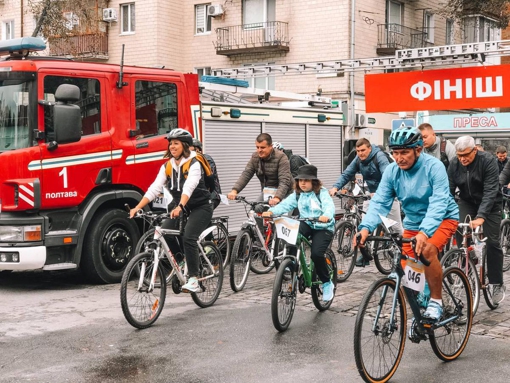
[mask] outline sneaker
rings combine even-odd
[[[498,304],[502,302],[504,300],[505,296],[506,286],[503,284],[494,284],[493,286],[492,284],[493,290],[493,295],[492,293],[493,303]]]
[[[328,302],[332,300],[334,296],[334,285],[331,280],[328,282],[323,284],[323,297],[322,299],[324,302]]]
[[[370,263],[369,261],[365,261],[363,255],[359,255],[356,260],[356,267],[364,267],[370,265]]]
[[[430,301],[428,304],[426,311],[423,314],[423,318],[426,319],[436,322],[437,321],[441,318],[443,311],[443,307],[438,303],[434,301]]]
[[[182,286],[182,291],[185,292],[196,293],[201,291],[201,289],[197,278],[195,277],[191,277],[186,284]]]

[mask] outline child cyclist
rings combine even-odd
[[[331,280],[328,271],[325,258],[325,253],[330,244],[334,234],[334,220],[335,208],[334,203],[327,189],[322,187],[322,183],[317,177],[317,168],[312,165],[305,165],[298,168],[298,173],[295,178],[295,191],[278,204],[262,214],[267,217],[274,215],[280,215],[292,211],[297,207],[301,218],[316,218],[321,222],[312,222],[304,221],[300,223],[299,231],[301,235],[312,240],[311,247],[311,257],[319,278],[323,284],[323,301],[327,302],[333,299],[334,293],[334,285]],[[290,250],[296,252],[296,249]]]

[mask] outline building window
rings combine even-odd
[[[195,34],[207,34],[211,32],[211,23],[212,17],[208,15],[208,11],[210,4],[200,4],[195,6]]]
[[[426,41],[430,43],[434,43],[434,16],[432,13],[426,12],[424,16],[424,31],[426,34]]]
[[[463,19],[463,43],[471,43],[491,41],[500,40],[501,33],[499,28],[497,28],[497,22],[491,19],[481,16],[478,15],[474,16],[468,16]]]
[[[388,1],[387,6],[387,24],[392,24],[403,25],[403,10],[404,8],[402,3],[395,1]]]
[[[447,19],[446,22],[446,35],[445,44],[448,45],[453,45],[454,43],[454,21],[451,19]]]
[[[15,38],[14,29],[14,20],[10,20],[2,23],[2,39],[4,40],[13,39]]]
[[[194,74],[195,72],[198,76],[198,80],[201,81],[201,77],[211,75],[211,67],[203,67],[199,68],[194,68]]]
[[[243,12],[243,23],[245,26],[245,28],[259,28],[264,27],[263,23],[275,21],[275,0],[242,0]]]
[[[131,34],[135,32],[135,6],[134,2],[129,4],[123,4],[119,7],[121,7],[121,34]]]

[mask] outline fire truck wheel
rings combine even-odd
[[[126,266],[133,255],[135,247],[140,237],[138,228],[134,220],[128,218],[127,214],[124,210],[116,209],[110,209],[98,212],[89,225],[82,252],[81,265],[83,272],[90,281],[96,283],[119,283],[121,279]]]

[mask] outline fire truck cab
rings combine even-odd
[[[157,174],[168,146],[165,134],[176,127],[186,128],[195,136],[200,135],[197,119],[199,100],[197,77],[168,70],[74,61],[31,55],[46,48],[44,42],[36,37],[2,41],[0,45],[0,55],[7,55],[0,63],[0,270],[60,270],[80,268],[91,281],[102,283],[118,282],[140,236],[142,224],[129,218],[123,205],[135,206]]]

